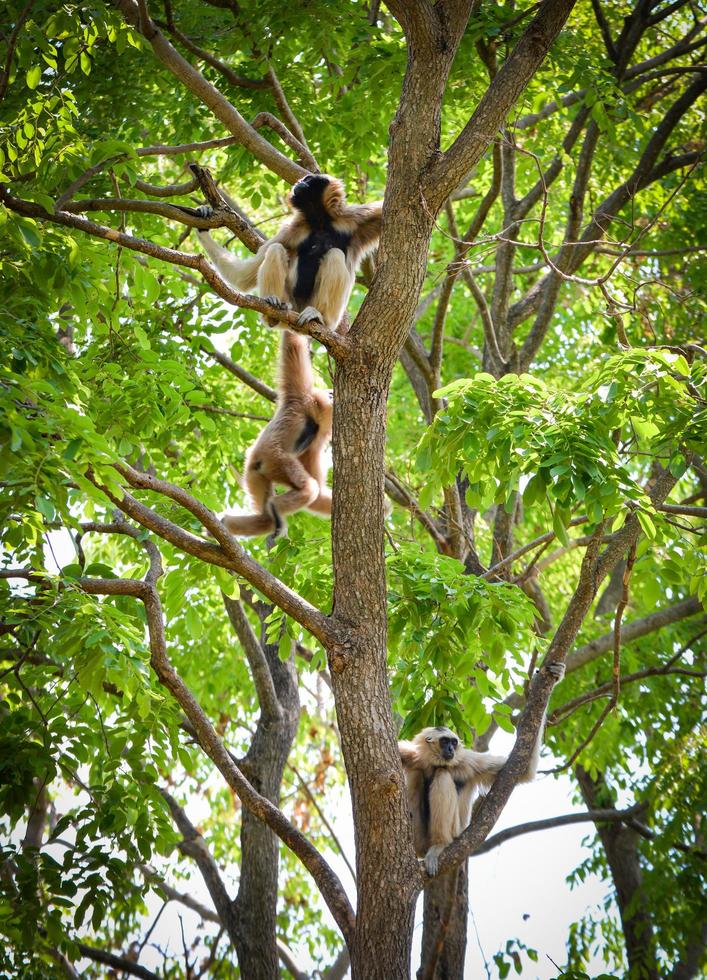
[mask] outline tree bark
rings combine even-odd
[[[253,980],[277,980],[280,976],[276,921],[278,890],[279,842],[272,830],[250,811],[243,807],[241,831],[241,861],[239,890],[234,905],[238,925],[236,947],[241,974]],[[276,646],[265,643],[265,630],[261,627],[260,645],[270,671],[281,710],[278,718],[269,717],[262,710],[244,765],[255,788],[274,804],[279,805],[283,774],[297,730],[300,710],[297,677],[293,653],[284,663],[280,660]]]
[[[428,249],[437,213],[459,180],[454,167],[473,167],[538,66],[573,5],[573,0],[549,0],[528,30],[533,56],[516,59],[450,150],[440,155],[441,105],[449,70],[470,13],[470,2],[434,6],[416,1],[389,5],[403,25],[408,40],[408,63],[399,107],[390,129],[389,170],[376,275],[349,336],[350,348],[338,359],[334,398],[336,405],[333,436],[334,489],[332,543],[335,582],[332,620],[340,638],[327,646],[344,759],[351,789],[357,857],[358,900],[355,933],[351,951],[353,980],[395,980],[408,977],[414,901],[422,880],[413,853],[405,790],[396,746],[386,667],[386,604],[383,541],[383,497],[386,403],[393,367],[412,325],[425,274]],[[454,158],[451,168],[444,167],[449,154]],[[526,55],[525,35],[518,48]]]
[[[468,898],[468,862],[462,862],[456,873],[433,880],[424,891],[424,909],[421,964],[418,974],[418,980],[463,980],[467,938]],[[453,889],[450,908],[450,888]]]
[[[638,850],[639,835],[635,830],[621,823],[600,823],[595,825],[604,850],[616,891],[616,897],[621,919],[631,980],[659,980],[652,921],[642,890],[642,873]],[[607,784],[601,775],[594,779],[581,766],[577,766],[575,772],[583,798],[589,809],[595,809],[606,805]]]

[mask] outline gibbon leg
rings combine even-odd
[[[311,512],[329,517],[331,516],[332,502],[331,490],[325,485],[326,471],[323,456],[324,452],[323,447],[317,445],[311,447],[299,457],[299,461],[319,486],[319,491],[318,495],[307,508]]]
[[[452,776],[446,769],[438,768],[435,773],[429,791],[430,820],[429,827],[429,834],[430,846],[424,858],[428,874],[433,875],[437,873],[438,857],[447,845],[453,840],[458,822],[458,802],[456,785]]]
[[[286,284],[288,268],[288,258],[286,249],[279,243],[273,243],[267,247],[263,261],[258,271],[257,286],[260,296],[275,306],[280,306],[283,310],[290,308],[287,299],[287,288]],[[270,326],[275,326],[279,321],[265,316],[265,322]]]
[[[222,523],[231,534],[238,536],[257,536],[271,532],[278,527],[274,516],[269,513],[261,513],[263,514],[243,515],[225,515],[222,519]]]
[[[302,509],[309,508],[319,495],[319,486],[312,477],[307,476],[299,487],[275,496],[272,501],[274,507],[281,516],[292,513]]]
[[[254,510],[260,513],[265,513],[266,505],[272,494],[272,481],[254,469],[247,467],[245,475],[245,485],[253,504]]]
[[[326,487],[320,487],[318,497],[306,507],[310,512],[326,516],[331,516],[332,508],[332,498],[331,491]]]
[[[335,330],[344,313],[353,282],[351,274],[346,264],[346,259],[342,250],[333,248],[326,253],[320,264],[317,274],[314,293],[311,298],[311,305],[301,312],[299,319],[303,324],[312,319],[320,319],[330,330]]]
[[[251,515],[225,515],[222,520],[224,525],[231,534],[242,536],[254,536],[270,532],[277,534],[282,525],[278,515],[272,511],[272,480],[247,465],[244,479],[245,485],[256,513]]]
[[[315,479],[311,477],[299,460],[294,457],[280,459],[276,481],[289,485],[292,489],[284,493],[277,495],[269,501],[268,508],[273,517],[276,529],[267,540],[270,547],[278,537],[286,536],[287,524],[283,516],[309,507],[319,494],[319,485]]]

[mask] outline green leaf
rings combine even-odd
[[[186,610],[185,618],[188,632],[192,639],[198,640],[203,635],[204,627],[198,610],[195,606],[191,605]]]
[[[559,507],[555,507],[553,514],[553,530],[560,542],[566,547],[569,545],[569,538],[566,527],[562,520]]]
[[[133,329],[134,333],[140,347],[145,350],[149,350],[151,348],[151,344],[146,332],[143,328],[134,324]]]
[[[56,511],[53,503],[48,499],[38,495],[35,499],[35,503],[38,511],[50,522],[54,520],[56,516]]]
[[[637,518],[645,535],[652,540],[655,538],[657,532],[654,522],[647,512],[639,509],[635,511]]]
[[[64,578],[78,579],[82,577],[83,573],[81,566],[75,563],[69,564],[62,567],[60,573]]]
[[[26,82],[28,87],[33,90],[36,89],[41,79],[42,69],[40,65],[34,65],[26,72]]]
[[[41,241],[34,222],[28,219],[24,219],[18,222],[20,233],[29,246],[34,249],[39,248]]]

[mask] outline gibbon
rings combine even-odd
[[[360,262],[376,245],[380,236],[382,202],[366,205],[347,205],[343,183],[334,177],[318,174],[309,174],[294,185],[288,199],[295,215],[250,258],[239,259],[215,242],[207,231],[199,231],[201,243],[223,277],[236,288],[247,291],[257,288],[260,296],[275,306],[300,312],[300,326],[316,318],[335,331],[346,309]],[[206,204],[198,209],[202,217],[210,217],[214,210]],[[276,326],[277,320],[264,318],[269,326]]]
[[[448,728],[440,726],[422,729],[412,741],[399,741],[398,746],[406,777],[408,800],[412,820],[415,851],[418,857],[423,857],[428,875],[437,874],[439,856],[446,846],[470,824],[471,808],[476,793],[488,791],[497,775],[506,763],[508,757],[477,752],[465,748],[456,734]],[[539,734],[523,782],[533,781],[537,770],[544,723],[544,717]],[[558,682],[564,674],[565,665],[561,663],[550,663],[548,669]]]
[[[244,480],[256,513],[252,515],[228,515],[223,518],[224,525],[233,535],[250,536],[272,532],[267,539],[270,547],[278,537],[286,535],[287,525],[283,516],[304,508],[324,516],[331,516],[331,493],[326,484],[326,469],[324,453],[332,432],[332,399],[330,390],[315,389],[308,338],[286,330],[283,335],[280,351],[278,378],[278,399],[276,413],[247,453]],[[288,492],[273,496],[273,484],[281,484],[291,488]]]

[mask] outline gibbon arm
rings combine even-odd
[[[419,761],[417,748],[412,741],[398,741],[398,748],[402,764],[405,768],[412,769],[420,769],[424,768]]]
[[[349,257],[355,264],[376,247],[381,234],[381,219],[383,202],[380,201],[356,207],[356,228],[352,235],[349,247]]]
[[[464,748],[458,753],[456,761],[463,774],[464,781],[484,792],[492,786],[496,776],[506,764],[508,757],[476,752]],[[520,777],[519,782],[529,782],[534,780],[537,771],[545,725],[545,714],[539,728],[537,737],[525,774]],[[545,667],[553,677],[556,683],[563,678],[565,671],[565,663],[557,662],[551,662]]]

